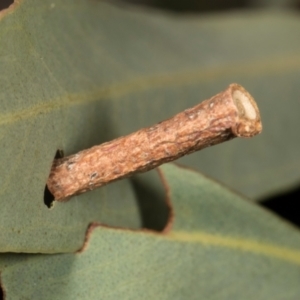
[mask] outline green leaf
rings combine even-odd
[[[52,161],[57,149],[63,149],[67,155],[155,123],[193,105],[225,88],[231,81],[241,83],[256,97],[262,113],[264,133],[253,141],[238,140],[186,157],[183,162],[208,174],[247,195],[256,198],[290,186],[299,180],[298,140],[294,133],[299,124],[298,112],[300,60],[300,21],[298,16],[287,13],[267,12],[199,17],[169,15],[153,11],[132,10],[100,1],[66,0],[49,1],[19,0],[10,11],[1,13],[0,28],[0,135],[1,145],[0,170],[0,252],[74,252],[82,246],[86,229],[90,222],[96,221],[114,226],[136,228],[141,226],[137,197],[129,180],[124,181],[75,198],[71,202],[55,205],[50,211],[43,203],[44,189]]]
[[[88,243],[84,252],[73,254],[49,255],[0,255],[1,282],[7,299],[139,299],[244,299],[267,300],[298,299],[300,295],[299,275],[300,267],[300,232],[255,204],[243,199],[203,176],[193,171],[169,164],[161,167],[161,174],[168,190],[168,196],[174,211],[174,218],[170,219],[169,229],[162,233],[116,229],[99,226],[91,229]]]

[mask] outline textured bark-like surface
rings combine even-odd
[[[250,137],[260,133],[262,128],[259,111],[255,102],[249,93],[242,87],[236,84],[231,84],[226,90],[203,102],[174,116],[167,120],[150,127],[142,129],[134,133],[94,147],[64,158],[54,160],[47,185],[56,200],[63,200],[73,195],[82,193],[104,185],[110,182],[130,176],[135,173],[147,171],[167,162],[172,161],[180,157],[209,146],[217,144],[235,137]]]

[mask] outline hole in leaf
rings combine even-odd
[[[0,300],[4,300],[4,292],[1,284],[1,280],[0,282]]]
[[[14,0],[1,0],[0,3],[0,11],[7,8],[12,4],[14,3]]]
[[[44,204],[49,208],[53,207],[54,197],[51,193],[46,184],[44,191]],[[62,150],[58,149],[55,154],[54,159],[62,158],[64,155]]]
[[[298,188],[263,200],[261,203],[262,206],[272,211],[278,215],[292,223],[297,226],[300,227],[300,220],[299,207],[300,187],[298,187]]]

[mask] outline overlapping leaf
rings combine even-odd
[[[299,127],[298,111],[300,63],[300,19],[290,14],[266,13],[223,15],[205,18],[172,16],[152,11],[132,10],[99,1],[68,0],[49,1],[23,0],[6,14],[2,13],[0,24],[0,131],[1,148],[0,169],[0,252],[73,252],[81,247],[88,224],[94,220],[116,226],[136,228],[140,226],[140,217],[135,195],[128,180],[76,198],[69,203],[57,204],[50,211],[43,203],[44,187],[56,149],[62,149],[69,154],[133,131],[161,120],[218,92],[234,81],[243,84],[256,98],[261,109],[265,133],[251,141],[236,141],[204,151],[186,158],[184,162],[205,172],[250,196],[257,197],[294,184],[299,180],[298,142],[294,134],[295,128]]]
[[[174,209],[171,229],[164,233],[116,229],[99,226],[91,230],[90,239],[84,252],[73,254],[49,255],[0,255],[1,281],[7,300],[14,299],[138,299],[218,299],[292,300],[298,299],[300,295],[299,275],[300,265],[300,234],[296,229],[278,219],[258,206],[241,198],[193,171],[171,165],[167,165],[161,168],[162,175],[168,190],[168,196]]]

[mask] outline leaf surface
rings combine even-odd
[[[148,231],[134,231],[97,226],[91,229],[89,242],[84,252],[73,254],[49,255],[0,255],[1,281],[7,300],[12,299],[152,299],[244,299],[267,300],[298,299],[300,295],[300,235],[297,230],[258,206],[236,195],[198,173],[169,164],[162,167],[161,171],[173,209],[174,217],[171,228],[165,233],[156,233]]]
[[[202,171],[251,197],[258,198],[294,184],[299,181],[298,139],[294,136],[295,128],[299,127],[298,111],[300,63],[300,21],[298,17],[288,13],[242,13],[204,17],[178,16],[151,11],[133,10],[100,1],[66,0],[49,1],[25,0],[18,2],[11,10],[2,13],[0,18],[0,134],[1,146],[0,169],[0,252],[74,252],[82,246],[88,223],[96,221],[114,226],[136,228],[141,226],[139,209],[135,192],[129,180],[121,182],[75,198],[71,202],[55,205],[50,211],[43,203],[44,188],[56,149],[63,149],[67,155],[160,121],[222,90],[231,82],[241,83],[253,94],[261,108],[264,133],[253,140],[236,140],[187,157],[183,162]]]

